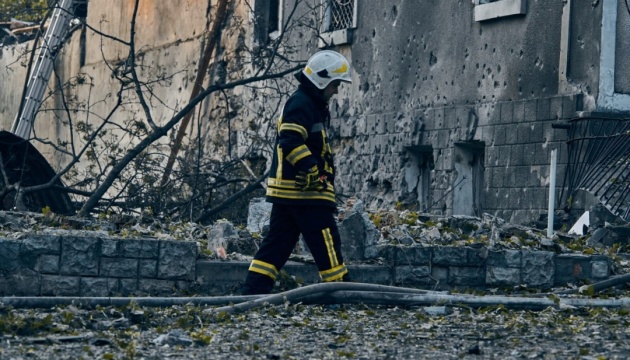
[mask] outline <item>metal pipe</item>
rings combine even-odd
[[[547,237],[552,237],[553,233],[554,217],[555,207],[554,209],[555,203],[556,177],[557,163],[557,149],[553,149],[551,152],[550,178],[549,194],[548,211],[548,220]]]

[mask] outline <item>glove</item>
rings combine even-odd
[[[327,188],[327,176],[324,174],[320,174],[318,167],[315,165],[307,171],[299,171],[296,177],[295,183],[298,188],[303,191],[307,191],[311,190],[322,191]]]

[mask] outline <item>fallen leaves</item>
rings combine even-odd
[[[204,313],[202,308],[189,305],[164,308],[143,308],[139,307],[86,309],[25,310],[1,308],[0,323],[8,319],[24,324],[49,323],[48,327],[29,326],[30,335],[18,335],[16,329],[3,332],[1,354],[3,358],[18,358],[28,355],[40,359],[55,352],[55,358],[183,358],[275,358],[298,359],[308,357],[322,359],[347,358],[454,358],[471,355],[500,358],[571,358],[585,356],[609,358],[622,357],[630,351],[630,316],[628,310],[600,309],[562,310],[550,308],[543,311],[510,311],[500,306],[480,309],[448,307],[450,311],[427,313],[424,308],[372,307],[363,305],[341,306],[305,306],[298,303],[265,307],[223,319]],[[100,321],[115,321],[122,318],[132,319],[132,311],[140,322],[121,328],[111,327],[102,331],[96,328]],[[64,322],[68,312],[76,314],[67,329],[55,334],[51,333],[51,324]]]

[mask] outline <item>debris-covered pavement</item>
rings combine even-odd
[[[15,309],[0,304],[0,359],[224,359],[247,358],[280,359],[337,359],[341,358],[384,359],[438,358],[442,359],[479,358],[515,359],[526,358],[553,359],[579,358],[588,359],[622,359],[630,352],[630,308],[579,308],[552,306],[540,311],[510,310],[501,305],[479,308],[457,305],[436,304],[432,307],[413,306],[405,307],[367,305],[310,305],[285,303],[280,305],[269,305],[236,314],[208,311],[209,307],[188,305],[163,307],[142,307],[135,304],[123,307],[84,307],[79,304],[42,309]],[[560,231],[549,240],[540,229],[506,223],[496,218],[430,218],[407,211],[388,211],[365,215],[378,231],[375,242],[412,246],[429,244],[468,245],[477,243],[496,248],[531,248],[559,252],[603,253],[615,256],[617,274],[628,273],[627,258],[621,251],[628,246],[624,230],[606,223],[584,236],[570,235]],[[125,222],[114,219],[92,223],[45,214],[21,216],[5,213],[0,216],[0,229],[3,235],[18,238],[23,231],[53,231],[50,227],[100,232],[121,237],[148,237],[194,240],[199,243],[201,258],[246,259],[260,235],[223,222],[209,226],[186,223],[166,223],[154,219]],[[601,299],[627,297],[630,293],[622,285],[600,293],[579,295]],[[516,287],[511,294],[532,294],[537,290]],[[607,232],[596,237],[596,231]]]
[[[203,307],[177,306],[166,308],[141,308],[134,305],[124,308],[102,307],[90,310],[72,306],[44,310],[2,309],[0,316],[0,329],[3,334],[0,359],[226,359],[249,358],[276,359],[334,359],[345,358],[368,359],[459,359],[463,358],[532,359],[623,359],[630,353],[630,319],[628,310],[596,309],[548,309],[536,312],[505,310],[502,306],[480,309],[452,307],[416,308],[376,307],[360,305],[285,305],[260,308],[236,315],[203,313]]]

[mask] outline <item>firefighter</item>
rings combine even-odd
[[[326,133],[330,120],[328,101],[337,92],[341,82],[351,83],[350,65],[344,56],[334,51],[325,50],[312,55],[304,69],[295,74],[299,84],[298,88],[287,101],[277,124],[277,134],[266,195],[267,201],[272,203],[269,233],[265,237],[250,266],[242,291],[245,295],[270,293],[278,275],[298,241],[301,233],[316,263],[322,282],[349,281],[348,272],[341,253],[340,236],[335,220],[336,202],[334,185],[335,171],[333,156]]]

